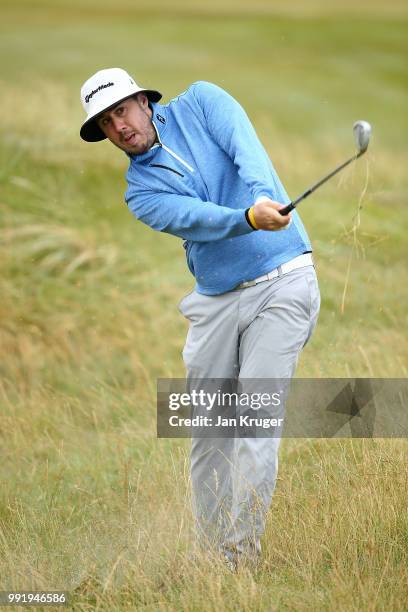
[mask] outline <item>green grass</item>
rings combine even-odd
[[[192,523],[189,509],[188,443],[155,439],[155,378],[184,376],[181,354],[186,326],[175,305],[193,287],[179,239],[157,234],[133,220],[124,203],[126,157],[107,143],[89,145],[79,140],[78,131],[83,118],[78,92],[83,81],[99,68],[117,65],[127,68],[144,85],[162,90],[166,101],[200,78],[223,85],[244,104],[289,193],[294,196],[352,153],[352,122],[362,117],[375,127],[369,154],[302,204],[300,212],[314,244],[322,295],[321,317],[312,341],[304,352],[296,375],[307,377],[364,376],[407,377],[406,305],[407,301],[407,137],[406,6],[400,2],[241,2],[175,3],[111,2],[1,2],[0,37],[2,101],[0,155],[0,290],[0,436],[3,460],[0,467],[0,589],[66,589],[75,592],[75,609],[252,610],[288,609],[403,610],[407,595],[408,526],[406,517],[407,451],[406,440],[282,441],[280,476],[264,540],[264,561],[258,573],[230,576],[220,565],[189,562]],[[350,233],[368,172],[368,184],[357,232]],[[351,265],[344,306],[342,300],[350,261]]]

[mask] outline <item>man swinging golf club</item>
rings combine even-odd
[[[172,234],[183,239],[188,267],[195,278],[195,289],[181,301],[179,308],[190,324],[183,356],[189,379],[224,379],[229,380],[290,379],[294,373],[300,352],[310,337],[318,319],[320,297],[309,239],[297,212],[282,216],[278,211],[290,201],[247,115],[238,102],[221,88],[208,82],[197,82],[166,105],[160,105],[160,92],[142,88],[122,69],[112,68],[96,72],[81,88],[81,100],[87,116],[79,134],[85,141],[92,142],[108,139],[127,154],[129,161],[125,199],[130,210],[137,219],[155,230]],[[260,543],[277,476],[279,437],[229,437],[223,438],[192,438],[191,469],[194,510],[199,540],[203,546],[215,546],[234,567],[242,560],[256,561],[260,553]]]

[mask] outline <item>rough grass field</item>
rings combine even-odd
[[[193,287],[179,239],[157,234],[133,220],[123,201],[126,157],[108,144],[84,144],[77,135],[83,115],[78,96],[81,83],[98,68],[118,65],[130,70],[143,85],[160,88],[166,101],[199,78],[223,85],[244,104],[291,197],[353,153],[352,124],[357,118],[370,120],[375,128],[369,154],[301,205],[300,212],[314,244],[322,295],[321,318],[312,341],[304,353],[296,375],[304,377],[407,377],[407,154],[407,4],[397,1],[309,3],[211,1],[206,4],[129,2],[1,0],[0,29],[2,109],[0,127],[0,259],[2,267],[0,313],[0,590],[63,589],[72,592],[72,607],[78,610],[406,610],[408,598],[407,440],[283,440],[278,484],[264,539],[264,561],[258,572],[230,575],[219,563],[193,562],[189,559],[191,536],[187,442],[155,439],[155,378],[184,375],[181,354],[186,326],[175,305]]]

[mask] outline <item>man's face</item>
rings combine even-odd
[[[98,117],[97,124],[111,142],[124,151],[131,154],[141,154],[147,151],[154,143],[156,139],[156,133],[151,121],[152,112],[148,105],[148,99],[144,94],[140,94],[135,98],[128,98],[118,104]]]

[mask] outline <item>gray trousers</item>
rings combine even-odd
[[[182,300],[179,306],[180,312],[189,320],[190,325],[183,353],[188,379],[218,378],[227,379],[290,379],[294,374],[300,352],[310,338],[317,321],[320,305],[320,295],[314,266],[307,266],[247,288],[232,291],[216,296],[205,296],[193,291]],[[228,555],[244,555],[257,556],[260,551],[260,538],[264,531],[266,513],[270,505],[277,477],[279,438],[231,438],[193,438],[191,452],[191,475],[194,510],[198,535],[202,544],[214,546]]]

